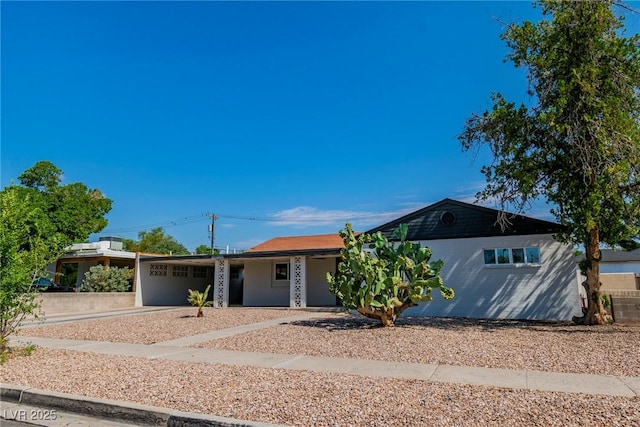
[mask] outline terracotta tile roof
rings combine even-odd
[[[316,235],[304,236],[276,237],[260,244],[245,252],[287,251],[293,250],[320,249],[340,249],[344,247],[343,241],[339,235],[337,233],[333,234]]]

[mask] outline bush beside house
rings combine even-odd
[[[78,290],[82,292],[126,292],[132,289],[133,270],[127,267],[122,268],[97,265],[92,267],[85,274],[85,278]]]

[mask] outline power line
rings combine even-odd
[[[147,224],[134,226],[114,228],[107,228],[102,232],[114,233],[118,233],[133,232],[159,227],[165,228],[189,224],[202,221],[207,220],[206,213],[195,215],[187,217]]]
[[[327,214],[320,217],[308,218],[295,218],[263,217],[220,214],[216,214],[216,219],[220,218],[273,223],[284,222],[307,223],[316,223],[319,221],[340,221],[349,220],[353,221],[380,218],[386,218],[389,213],[364,213],[353,215],[346,214],[336,215]],[[164,221],[133,226],[114,228],[106,228],[102,233],[123,233],[136,232],[159,227],[166,228],[185,225],[210,220],[211,214],[203,212],[195,215]]]

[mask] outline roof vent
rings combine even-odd
[[[455,224],[456,220],[456,216],[453,212],[449,211],[445,211],[440,217],[440,221],[443,225],[447,226],[451,226]]]
[[[102,236],[104,237],[99,237],[99,241],[101,242],[105,241],[109,242],[109,249],[114,250],[120,251],[123,250],[123,238],[114,236]]]

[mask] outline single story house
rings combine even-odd
[[[136,281],[141,284],[136,299],[136,305],[173,305],[186,303],[188,289],[204,291],[207,285],[212,284],[212,298],[216,307],[226,307],[230,305],[291,307],[324,306],[335,306],[337,302],[335,296],[329,292],[326,276],[327,271],[335,272],[343,242],[337,234],[274,238],[242,253],[218,255],[168,256],[139,256]]]
[[[581,308],[573,246],[555,241],[553,235],[561,230],[560,224],[519,215],[508,215],[510,225],[504,231],[497,222],[498,211],[484,207],[448,199],[436,203],[368,231],[369,233],[380,232],[392,241],[394,230],[402,223],[408,224],[408,239],[431,248],[433,252],[433,259],[443,259],[444,266],[441,272],[445,285],[454,289],[456,298],[447,301],[435,295],[432,301],[407,310],[406,315],[487,318],[569,320],[574,316],[581,316]]]
[[[455,289],[456,295],[452,301],[445,301],[436,294],[432,302],[407,310],[406,315],[526,319],[546,319],[569,320],[572,316],[581,314],[577,277],[572,246],[554,241],[553,234],[562,230],[559,224],[518,215],[509,215],[510,225],[505,231],[497,223],[498,211],[449,199],[444,200],[367,231],[371,233],[379,231],[392,240],[393,231],[403,222],[409,225],[409,239],[433,249],[433,259],[442,259],[445,263],[442,273],[446,285]],[[286,306],[300,308],[310,306],[336,306],[338,302],[328,289],[326,272],[335,273],[343,242],[337,234],[274,238],[241,254],[178,256],[139,256],[136,262],[137,305],[167,305],[186,304],[187,289],[204,290],[208,284],[212,284],[214,306],[223,307],[230,305],[259,306]]]

